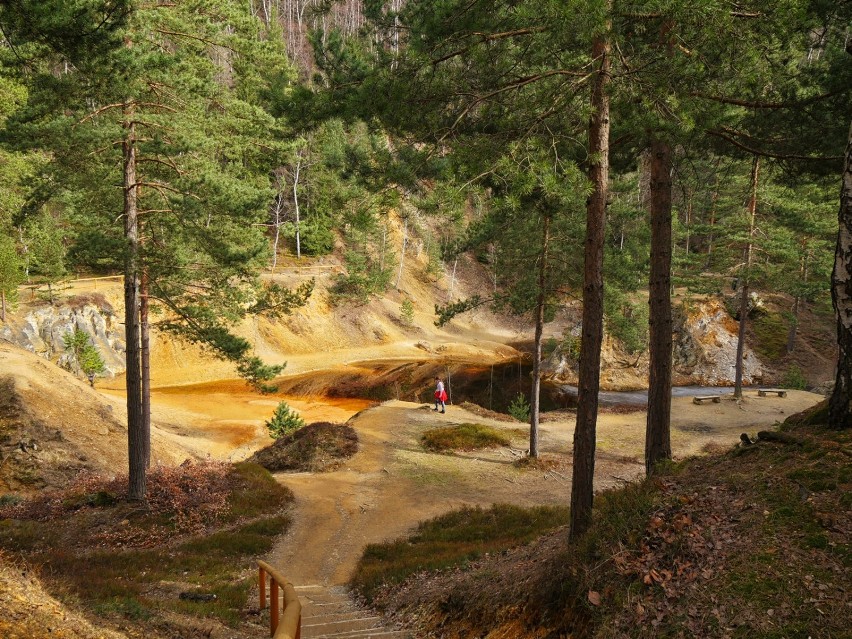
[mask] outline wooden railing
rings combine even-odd
[[[269,578],[270,586],[269,590],[270,620],[270,636],[276,639],[300,639],[301,633],[301,605],[292,584],[274,568],[265,562],[258,560],[259,572],[259,609],[264,610],[267,604],[266,599],[267,574]],[[283,613],[279,605],[279,588],[283,593]]]

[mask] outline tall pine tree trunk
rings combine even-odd
[[[403,274],[405,253],[407,248],[408,240],[408,220],[407,216],[404,220],[403,237],[400,258],[398,276],[396,281],[395,288],[399,289],[401,278]]]
[[[135,118],[133,104],[129,103],[125,108],[125,136],[123,143],[124,230],[126,246],[124,282],[126,358],[126,380],[128,431],[129,480],[128,489],[130,499],[141,500],[145,498],[147,462],[145,458],[146,444],[144,437],[144,426],[142,402],[140,348],[140,309],[139,244],[137,198]]]
[[[5,322],[6,320],[6,296],[5,291],[0,291],[0,321]]]
[[[754,157],[751,175],[751,193],[748,206],[749,218],[749,233],[745,251],[742,275],[739,279],[741,298],[740,298],[738,338],[735,365],[735,378],[734,397],[740,399],[742,395],[743,360],[748,310],[749,286],[749,271],[751,266],[753,237],[755,229],[755,221],[757,197],[757,189],[759,174],[759,156]]]
[[[794,297],[794,302],[791,311],[792,317],[788,333],[786,348],[786,352],[789,356],[795,349],[798,326],[800,310],[802,302],[802,296],[798,294]],[[800,276],[802,284],[807,284],[808,272],[808,265],[806,249],[806,243],[803,239],[802,244],[802,250],[803,254],[801,259]]]
[[[715,180],[714,189],[711,198],[711,207],[709,225],[709,232],[707,252],[707,259],[705,264],[705,268],[709,269],[712,261],[714,238],[716,219],[716,208],[718,197],[718,176]]]
[[[147,272],[143,269],[141,278],[140,299],[140,340],[141,392],[142,434],[145,464],[146,468],[150,468],[151,428],[150,364],[150,339],[149,316],[149,281]]]
[[[834,267],[832,274],[832,299],[837,322],[837,338],[839,349],[837,370],[834,390],[829,401],[829,425],[835,428],[852,428],[852,126],[850,126],[849,140],[846,148],[841,190],[839,214],[839,228],[837,238]]]
[[[589,178],[594,188],[587,202],[587,220],[584,255],[582,334],[579,368],[578,403],[574,439],[571,505],[569,538],[574,541],[584,534],[591,525],[592,515],[598,394],[600,383],[600,364],[603,333],[603,254],[608,178],[610,114],[608,88],[611,64],[608,33],[595,37],[591,54],[598,68],[592,84],[591,101],[592,114],[589,126]]]
[[[651,237],[651,256],[649,290],[649,348],[650,354],[648,404],[645,453],[646,474],[651,476],[656,463],[663,459],[671,459],[670,422],[671,396],[672,330],[671,289],[672,231],[671,210],[672,201],[671,160],[671,148],[666,142],[654,141],[651,146],[650,211]]]
[[[540,404],[542,341],[545,309],[549,245],[551,219],[550,215],[545,215],[543,220],[542,251],[539,263],[538,286],[538,291],[535,310],[535,326],[532,383],[530,405],[530,446],[529,457],[538,458],[538,436]]]

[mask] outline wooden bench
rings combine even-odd
[[[783,389],[761,388],[763,389],[758,389],[758,396],[764,397],[768,394],[772,394],[773,393],[782,398],[786,397],[787,391]]]
[[[694,396],[692,400],[694,404],[701,404],[706,401],[711,401],[714,403],[720,403],[721,399],[719,395],[710,395],[708,396]]]

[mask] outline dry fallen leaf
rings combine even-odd
[[[601,605],[601,596],[599,592],[590,590],[588,593],[588,599],[591,604],[597,606]]]

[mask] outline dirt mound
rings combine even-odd
[[[25,566],[13,564],[8,557],[0,554],[0,636],[11,639],[124,639],[125,635],[113,631],[96,628],[80,616],[70,611],[44,591],[41,584]]]
[[[271,471],[320,472],[334,469],[358,451],[358,435],[350,425],[318,422],[308,425],[283,438],[278,439],[271,445],[255,453],[250,461],[257,463]]]
[[[0,344],[0,492],[28,493],[48,487],[64,486],[82,470],[113,474],[127,467],[127,436],[125,409],[121,404],[112,402],[67,372],[33,354],[8,344]],[[172,443],[167,448],[162,437],[153,433],[152,462],[171,465],[186,458],[187,454]]]

